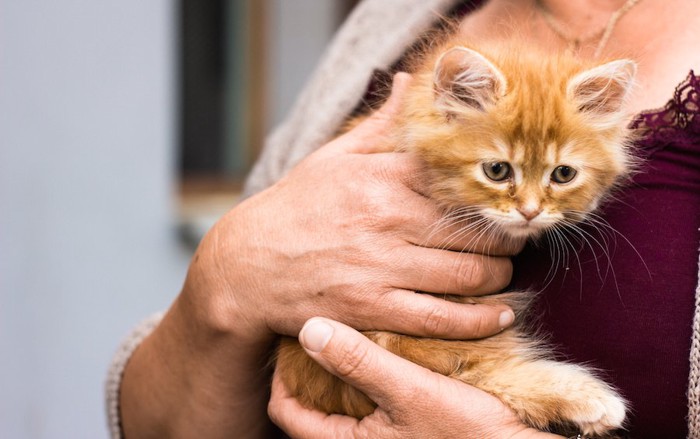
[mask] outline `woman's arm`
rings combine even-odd
[[[424,195],[419,163],[406,154],[387,152],[386,134],[400,101],[398,97],[410,78],[400,74],[396,80],[397,93],[375,114],[351,132],[335,140],[307,158],[279,183],[236,207],[211,229],[194,255],[183,290],[155,331],[137,348],[125,369],[120,396],[122,427],[127,438],[152,437],[264,437],[269,424],[265,408],[268,395],[269,370],[266,366],[277,333],[296,336],[306,319],[322,314],[360,329],[381,329],[410,334],[448,338],[471,338],[491,335],[512,322],[513,312],[503,306],[464,305],[413,292],[418,291],[466,295],[492,293],[507,285],[512,271],[508,256],[518,250],[489,240],[489,249],[502,256],[485,256],[460,250],[483,251],[487,242],[466,235],[451,243],[453,251],[440,248],[455,229],[436,229],[442,211]]]

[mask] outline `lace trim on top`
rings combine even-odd
[[[691,69],[687,78],[676,87],[673,97],[664,107],[654,110],[645,111],[637,115],[630,125],[632,129],[639,130],[641,135],[637,143],[639,147],[650,154],[663,148],[671,143],[686,146],[697,144],[700,137],[700,117],[696,117],[700,112],[700,76],[696,76]]]

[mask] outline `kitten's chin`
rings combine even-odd
[[[509,212],[505,214],[484,209],[481,214],[500,230],[504,234],[516,240],[535,239],[544,234],[546,230],[556,225],[559,220],[553,214],[543,214],[534,219],[529,221],[523,218],[519,213]]]
[[[542,235],[547,227],[535,226],[531,224],[514,225],[512,224],[499,224],[500,227],[506,235],[510,236],[511,238],[520,240],[525,239],[535,239]]]

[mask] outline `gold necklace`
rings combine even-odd
[[[595,49],[593,57],[598,58],[607,44],[614,29],[618,21],[631,9],[642,0],[627,0],[625,4],[611,14],[606,25],[598,30],[582,35],[572,35],[563,28],[550,11],[542,2],[542,0],[535,0],[537,8],[552,31],[568,44],[568,50],[573,52],[578,51],[583,44],[597,40],[599,40],[598,44]]]

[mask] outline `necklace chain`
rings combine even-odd
[[[611,14],[606,25],[598,30],[582,35],[573,35],[564,29],[551,12],[542,2],[542,0],[536,0],[537,9],[539,10],[550,29],[568,44],[568,49],[572,51],[577,51],[583,44],[597,40],[599,41],[594,52],[594,58],[598,58],[607,44],[618,21],[631,9],[642,0],[627,0],[624,5]]]

